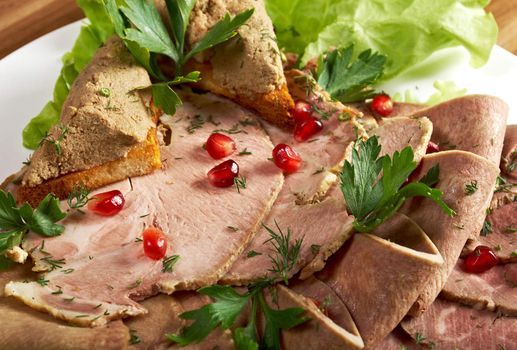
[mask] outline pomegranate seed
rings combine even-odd
[[[308,102],[301,100],[297,100],[299,101],[296,101],[293,113],[293,116],[296,124],[299,124],[311,118],[312,116],[312,107]]]
[[[301,142],[306,141],[318,133],[323,129],[323,123],[319,120],[311,117],[306,120],[296,124],[294,132],[294,137],[296,141]]]
[[[499,260],[494,251],[490,248],[486,246],[477,246],[475,250],[468,255],[464,260],[464,264],[463,266],[465,271],[471,273],[481,273],[486,271],[490,269],[498,264]]]
[[[154,227],[149,227],[143,231],[142,237],[143,241],[144,253],[150,258],[154,260],[158,260],[162,259],[165,255],[167,250],[167,242],[164,234],[161,230]]]
[[[428,144],[426,151],[426,154],[430,154],[440,152],[439,146],[435,143],[431,141]]]
[[[206,142],[205,146],[206,150],[212,158],[217,159],[225,158],[233,153],[236,149],[236,145],[233,139],[228,136],[219,133],[215,133],[210,136]]]
[[[208,179],[211,184],[216,187],[231,187],[234,183],[234,178],[238,177],[239,173],[239,168],[238,164],[234,161],[230,159],[218,165],[211,169],[208,173]]]
[[[295,172],[300,168],[302,160],[298,153],[294,150],[288,145],[284,144],[278,144],[274,149],[272,153],[273,160],[277,167],[278,167],[284,171],[284,173],[291,173]]]
[[[376,113],[382,116],[386,116],[390,115],[393,111],[393,103],[391,99],[388,95],[384,94],[379,94],[381,95],[376,95],[373,99],[371,103],[371,109]]]
[[[89,201],[88,204],[88,209],[96,214],[103,216],[113,216],[119,213],[123,209],[125,202],[124,196],[120,191],[116,190],[95,194]]]

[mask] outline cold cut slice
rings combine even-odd
[[[282,184],[283,176],[278,168],[269,161],[273,146],[265,132],[257,123],[254,115],[228,101],[209,95],[194,95],[184,94],[184,103],[170,123],[173,133],[171,145],[161,147],[165,168],[148,176],[133,179],[131,190],[126,197],[126,207],[119,215],[100,221],[88,214],[84,219],[68,225],[63,236],[45,240],[45,251],[52,260],[64,259],[66,263],[43,276],[47,283],[10,283],[5,291],[34,307],[46,310],[56,316],[81,325],[100,325],[108,320],[145,313],[145,308],[136,302],[158,293],[171,293],[177,290],[190,290],[215,283],[229,268],[253,235],[272,205]],[[247,178],[247,187],[239,192],[234,188],[215,188],[208,183],[206,172],[217,164],[201,147],[214,129],[231,130],[239,149],[247,148],[253,154],[238,158],[241,174]],[[145,255],[139,239],[144,228],[152,225],[161,228],[167,236],[168,244],[167,256],[179,255],[179,259],[171,272],[163,272],[163,260],[153,261]],[[86,237],[89,242],[87,248],[81,247]],[[245,126],[239,122],[246,120]]]
[[[462,303],[466,305],[470,305],[478,309],[486,309],[492,311],[497,311],[506,315],[517,316],[517,294],[515,289],[517,286],[517,264],[498,265],[483,273],[479,274],[475,274],[464,272],[461,267],[463,262],[460,258],[441,293],[445,299]]]
[[[422,292],[412,313],[417,313],[430,305],[442,289],[458,258],[468,238],[477,237],[482,227],[486,209],[489,205],[493,192],[493,188],[498,172],[498,167],[486,159],[471,153],[459,151],[446,151],[424,156],[422,166],[417,173],[417,178],[421,178],[432,167],[439,165],[440,174],[436,188],[443,192],[443,200],[455,211],[456,215],[452,217],[445,215],[441,208],[428,199],[414,198],[404,207],[403,212],[419,225],[437,247],[445,262],[438,272]]]

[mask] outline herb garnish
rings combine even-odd
[[[443,193],[439,190],[432,188],[427,183],[415,182],[405,184],[406,180],[415,169],[417,165],[415,161],[412,148],[408,146],[400,152],[396,151],[391,159],[388,155],[379,158],[381,148],[377,136],[373,136],[366,141],[358,140],[352,154],[352,164],[347,160],[340,175],[341,181],[341,189],[348,207],[355,218],[353,225],[357,232],[370,232],[396,213],[397,211],[408,198],[419,196],[431,199],[441,207],[446,215],[452,216],[456,213],[442,200]],[[426,182],[434,184],[437,180],[438,168],[431,168],[424,178]],[[378,179],[382,172],[382,176]]]
[[[319,252],[321,248],[321,245],[320,245],[315,244],[311,245],[311,252],[313,255],[317,255]]]
[[[163,265],[162,272],[166,273],[167,272],[169,273],[173,271],[173,268],[175,264],[176,264],[180,257],[179,255],[172,255],[168,257],[167,256],[163,259],[162,263]]]
[[[90,199],[88,197],[91,191],[89,190],[84,186],[75,186],[70,193],[67,199],[67,202],[70,209],[74,210],[74,209],[82,213],[84,212],[80,209],[87,205]]]
[[[188,82],[197,82],[199,78],[199,72],[192,72],[182,77],[184,64],[197,54],[226,41],[237,35],[237,29],[245,23],[252,16],[254,9],[247,10],[231,18],[229,14],[216,24],[195,44],[188,51],[185,44],[185,40],[189,18],[195,4],[194,0],[175,1],[165,0],[172,31],[171,36],[155,5],[152,1],[138,0],[126,0],[119,6],[116,0],[106,0],[105,6],[117,35],[123,40],[129,50],[135,58],[158,82],[152,85],[153,102],[167,114],[174,115],[177,106],[181,104],[180,97],[173,91],[172,86]],[[168,56],[175,63],[175,79],[169,82],[156,63],[158,55]]]
[[[44,277],[40,277],[35,281],[42,286],[46,286],[48,285],[50,281],[45,279]]]
[[[166,335],[169,340],[182,346],[195,342],[200,342],[219,326],[223,329],[227,329],[233,326],[237,318],[247,304],[251,303],[251,313],[246,327],[235,329],[233,336],[237,349],[258,349],[260,343],[262,348],[280,350],[280,332],[306,322],[309,319],[303,316],[304,310],[300,308],[290,308],[281,310],[273,309],[267,304],[264,294],[266,290],[270,291],[273,300],[275,299],[274,286],[275,281],[290,273],[284,269],[294,266],[298,256],[301,241],[297,241],[292,247],[289,242],[290,234],[284,235],[282,231],[276,232],[266,227],[271,236],[270,241],[278,242],[273,245],[277,252],[271,257],[273,266],[280,265],[280,269],[274,266],[273,271],[281,270],[280,274],[258,280],[249,285],[246,293],[240,294],[229,286],[215,285],[198,289],[199,293],[212,297],[216,301],[198,309],[186,312],[180,315],[182,319],[194,321],[191,325],[183,329],[179,335],[171,334]],[[262,340],[258,339],[257,314],[261,310],[265,320],[265,330]]]
[[[190,123],[188,127],[187,126],[187,131],[189,134],[193,134],[196,130],[202,128],[205,122],[204,118],[200,115],[195,115],[191,121],[190,119]]]
[[[327,54],[327,56],[323,61],[323,67],[318,79],[319,85],[327,91],[333,98],[345,103],[362,101],[373,96],[375,92],[371,85],[375,83],[382,75],[386,61],[386,56],[368,50],[361,52],[355,61],[353,61],[353,54],[354,48],[352,44],[350,47],[335,50]]]
[[[238,193],[241,194],[240,189],[246,189],[247,187],[247,182],[246,177],[242,176],[238,177],[235,177],[234,180],[234,184],[236,188]]]
[[[477,180],[474,180],[467,184],[465,184],[465,194],[469,196],[474,194],[478,189],[477,184],[478,186],[478,184]]]
[[[253,153],[247,150],[249,149],[245,148],[244,150],[238,153],[239,156],[250,155]]]
[[[41,259],[41,261],[42,261],[49,265],[50,269],[50,271],[52,271],[59,268],[62,268],[65,263],[66,265],[65,259],[59,259],[57,260],[52,258],[54,257],[51,256],[47,256]]]
[[[246,256],[247,258],[251,258],[257,256],[262,255],[262,253],[260,253],[254,250],[250,250],[247,254]]]
[[[106,97],[110,97],[111,93],[111,90],[109,88],[103,87],[104,88],[100,88],[99,91],[98,91],[101,96]]]
[[[130,329],[130,337],[129,344],[133,345],[138,344],[142,341],[141,340],[137,333],[137,331],[133,329]]]
[[[32,231],[41,235],[49,237],[60,235],[64,230],[64,226],[55,223],[65,218],[66,213],[62,212],[59,206],[59,200],[51,194],[46,196],[34,210],[27,202],[18,208],[16,202],[11,193],[0,190],[0,254],[11,248],[20,244],[24,236],[28,231]]]
[[[490,221],[486,220],[485,220],[483,224],[483,226],[480,234],[482,235],[480,236],[486,236],[492,232],[492,223]]]
[[[64,125],[60,124],[58,126],[59,130],[59,134],[56,138],[52,137],[47,134],[42,140],[42,142],[47,142],[53,144],[57,155],[61,155],[62,151],[61,143],[64,139],[68,132],[68,127]]]

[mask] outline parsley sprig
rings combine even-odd
[[[386,60],[386,56],[368,50],[362,51],[354,61],[353,57],[354,47],[352,45],[348,47],[335,50],[327,54],[320,66],[320,71],[318,79],[318,84],[330,94],[333,98],[345,103],[361,101],[371,97],[376,93],[372,85],[382,76]]]
[[[441,207],[446,215],[452,216],[456,213],[442,200],[443,193],[439,190],[429,187],[437,183],[439,174],[439,168],[434,166],[420,182],[405,183],[409,176],[416,168],[417,164],[414,160],[414,156],[412,148],[408,146],[400,152],[395,152],[391,158],[387,155],[379,157],[381,149],[377,136],[373,136],[366,141],[358,140],[352,154],[352,164],[347,160],[340,175],[341,183],[341,189],[350,212],[356,217],[353,226],[357,232],[370,232],[395,214],[408,198],[419,196],[429,198]]]
[[[11,193],[0,190],[0,254],[21,243],[25,235],[28,231],[32,231],[44,236],[50,237],[60,235],[64,230],[65,227],[56,223],[66,217],[66,213],[62,212],[59,206],[59,200],[51,194],[47,195],[34,210],[27,202],[19,207],[18,207],[14,198]]]
[[[273,300],[276,299],[274,284],[276,280],[284,280],[294,266],[297,259],[302,241],[298,239],[293,246],[290,242],[291,233],[289,229],[287,235],[280,230],[277,223],[278,232],[264,225],[272,238],[265,243],[272,241],[276,254],[270,256],[274,267],[270,271],[276,273],[272,276],[260,279],[250,284],[246,293],[240,294],[230,286],[215,285],[199,289],[198,292],[213,298],[215,302],[204,306],[198,309],[186,312],[180,315],[181,318],[194,321],[191,325],[183,329],[180,335],[168,334],[167,338],[171,341],[183,346],[193,343],[199,343],[210,334],[213,330],[219,326],[223,329],[229,329],[234,325],[235,321],[247,304],[251,303],[251,315],[245,328],[236,328],[233,333],[234,341],[237,348],[242,350],[265,349],[280,350],[280,332],[306,322],[308,318],[303,316],[305,311],[301,308],[291,308],[280,310],[271,308],[265,297],[266,290],[270,291]],[[265,329],[263,338],[259,340],[257,325],[257,314],[260,310],[265,318]]]
[[[158,82],[152,85],[153,102],[166,113],[173,115],[177,106],[181,104],[180,99],[171,86],[189,82],[197,82],[199,78],[199,72],[191,72],[183,76],[184,65],[197,54],[226,41],[237,35],[237,29],[245,23],[252,16],[254,9],[247,10],[232,17],[228,14],[211,28],[194,46],[187,50],[185,43],[185,38],[190,15],[196,2],[195,0],[165,0],[172,34],[170,34],[153,1],[141,0],[126,0],[119,6],[116,0],[106,0],[105,5],[117,35],[123,40],[129,50],[135,58],[153,77]],[[165,74],[161,71],[157,63],[158,55],[166,56],[175,63],[175,75],[173,81],[168,81]]]

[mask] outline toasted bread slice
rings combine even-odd
[[[63,106],[59,124],[53,127],[33,155],[30,163],[23,173],[20,186],[17,191],[19,201],[27,201],[31,204],[36,204],[50,192],[61,198],[67,197],[74,187],[80,186],[93,189],[133,176],[144,175],[160,167],[160,155],[156,132],[156,124],[159,113],[153,106],[149,93],[139,89],[152,84],[147,71],[138,64],[118,37],[114,37],[98,50],[90,62],[76,79]]]
[[[191,14],[187,35],[187,46],[193,46],[220,20],[227,14],[235,15],[251,8],[255,9],[254,13],[247,23],[238,29],[238,36],[197,56],[184,67],[184,71],[197,70],[201,72],[201,80],[196,87],[227,97],[245,107],[256,111],[266,120],[280,127],[287,127],[295,125],[291,112],[294,107],[294,103],[288,91],[282,65],[281,57],[272,23],[266,12],[263,0],[198,0]]]
[[[161,167],[159,146],[156,135],[156,129],[151,129],[145,142],[133,147],[125,158],[112,161],[86,170],[70,173],[43,183],[34,187],[25,186],[21,186],[17,189],[16,196],[18,202],[27,202],[35,207],[48,193],[52,193],[57,197],[61,199],[66,199],[73,190],[82,187],[91,190],[131,177],[145,175]]]

